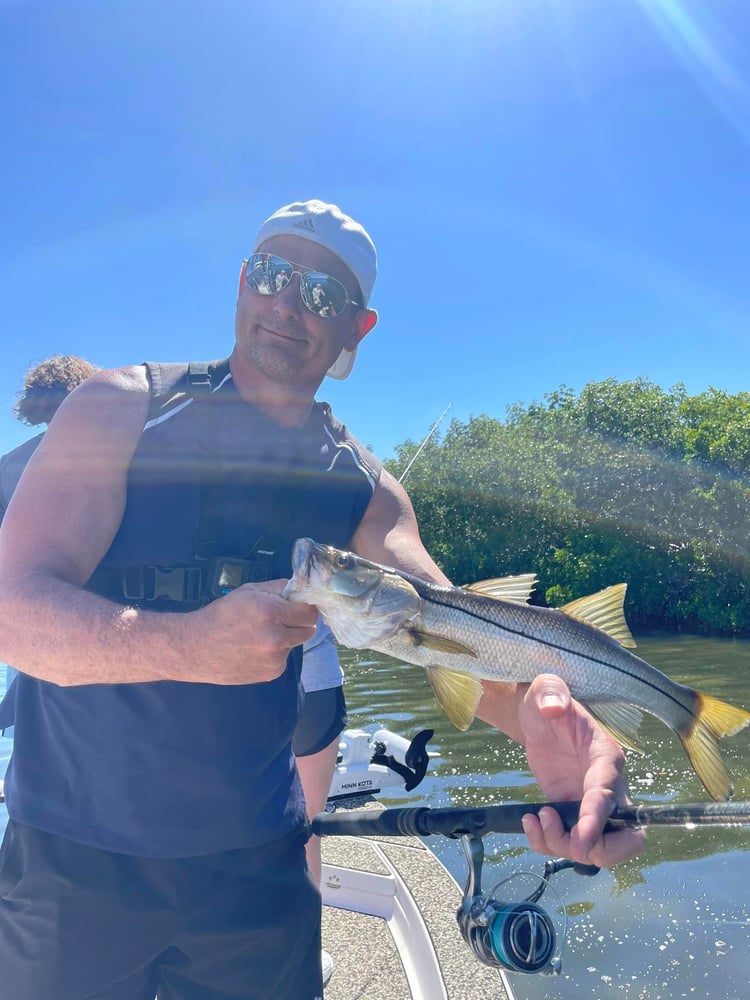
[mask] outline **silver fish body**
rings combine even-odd
[[[556,610],[490,596],[498,591],[489,584],[476,584],[469,588],[439,586],[306,538],[294,543],[293,574],[284,594],[290,599],[318,605],[338,641],[351,648],[369,648],[424,668],[446,713],[459,728],[466,729],[473,718],[481,692],[480,680],[528,683],[541,673],[553,673],[564,679],[574,697],[585,705],[625,747],[639,751],[637,732],[644,710],[661,720],[679,735],[695,769],[712,798],[723,799],[731,796],[731,782],[718,750],[718,737],[733,734],[750,722],[749,713],[678,683],[626,649],[623,644],[634,645],[622,614],[624,584]]]

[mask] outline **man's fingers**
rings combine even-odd
[[[525,715],[528,719],[533,712],[538,712],[544,719],[554,719],[564,714],[570,706],[570,694],[566,684],[560,677],[552,674],[543,674],[537,676],[531,684],[524,698],[523,707],[525,711]]]
[[[566,831],[558,814],[551,808],[544,808],[536,815],[527,813],[521,821],[531,849],[542,855],[564,856],[582,864],[593,864],[603,868],[609,868],[640,854],[646,847],[646,835],[644,830],[622,830],[600,836],[598,820],[592,816],[582,816],[570,832]]]
[[[244,585],[247,589],[252,589],[274,594],[281,596],[288,580],[284,579],[273,579]]]
[[[570,856],[570,834],[567,833],[559,816],[553,808],[542,808],[538,815],[528,814],[522,817],[523,828],[532,849],[536,852],[543,855],[557,855]]]
[[[315,606],[298,602],[290,602],[281,596],[287,581],[283,579],[244,584],[233,593],[242,592],[255,595],[259,593],[266,594],[279,599],[275,604],[274,616],[284,627],[292,627],[307,628],[312,625],[314,629],[318,616],[318,610]]]

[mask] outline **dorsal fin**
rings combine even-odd
[[[491,598],[521,604],[527,604],[538,580],[534,573],[529,573],[489,579],[465,585],[462,589]]]
[[[607,588],[595,594],[580,598],[563,606],[559,610],[571,617],[598,628],[625,647],[635,647],[636,643],[625,620],[623,607],[627,584],[622,583]]]

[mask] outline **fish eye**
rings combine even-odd
[[[334,559],[335,566],[339,569],[346,569],[350,567],[352,559],[349,553],[338,553]]]

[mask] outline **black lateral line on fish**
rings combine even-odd
[[[554,642],[538,637],[486,618],[469,610],[435,598],[434,594],[430,593],[424,599],[453,611],[458,611],[477,621],[494,626],[501,630],[573,656],[579,657],[595,664],[606,666],[645,685],[655,691],[666,697],[685,711],[694,719],[698,719],[692,707],[686,706],[669,692],[636,673],[632,672],[621,666],[598,659],[594,656],[578,650],[573,650]],[[596,632],[601,631],[577,619],[569,618],[570,621],[575,621],[580,625],[591,628]]]

